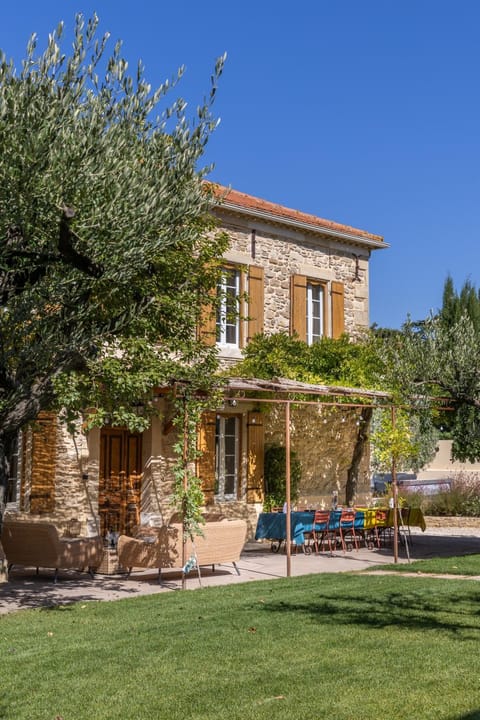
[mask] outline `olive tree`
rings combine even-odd
[[[183,99],[166,97],[183,73],[183,69],[155,90],[146,81],[141,63],[132,74],[117,42],[109,52],[109,34],[99,35],[98,19],[76,16],[72,48],[65,54],[63,23],[50,35],[44,51],[37,51],[37,40],[33,35],[20,68],[0,53],[0,486],[6,483],[8,447],[20,428],[35,418],[40,410],[67,408],[70,419],[84,408],[91,407],[90,422],[101,424],[108,412],[113,422],[137,428],[149,420],[132,412],[132,400],[145,397],[149,389],[173,377],[208,378],[216,364],[214,350],[201,344],[195,334],[201,308],[209,299],[226,239],[212,227],[209,190],[203,179],[209,170],[200,166],[205,146],[216,125],[212,105],[225,58],[217,59],[209,92],[191,118]]]
[[[452,453],[456,460],[475,462],[480,458],[480,335],[468,313],[464,312],[451,323],[446,323],[441,316],[431,317],[420,323],[406,323],[402,331],[386,347],[386,366],[392,384],[396,387],[400,398],[412,406],[425,410],[431,409],[430,417],[436,420],[437,425],[446,423],[450,428],[453,441]]]

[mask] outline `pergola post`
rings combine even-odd
[[[183,470],[183,488],[185,494],[188,489],[188,425],[189,423],[188,410],[185,393],[183,396],[183,446],[182,450]],[[186,542],[187,538],[185,516],[185,496],[182,503],[182,567],[184,569],[187,561],[186,554]],[[186,589],[186,575],[185,571],[182,571],[182,589]]]
[[[393,509],[394,515],[394,536],[393,540],[394,558],[394,563],[398,563],[398,489],[396,469],[396,460],[394,452],[392,455],[392,464],[391,468],[392,480]],[[396,422],[396,409],[393,405],[391,409],[392,427],[393,433],[395,432]]]
[[[291,488],[290,465],[290,402],[288,399],[285,404],[285,428],[286,472],[286,541],[286,573],[287,577],[291,577]]]

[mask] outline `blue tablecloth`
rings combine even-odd
[[[274,541],[283,541],[286,537],[286,513],[261,513],[258,518],[255,539],[268,539]],[[291,541],[298,545],[303,545],[305,541],[305,534],[313,530],[314,511],[291,511]],[[355,513],[354,528],[360,531],[368,531],[376,525],[381,527],[388,526],[393,526],[393,511],[386,511],[387,516],[385,521],[377,522],[375,509],[357,509]],[[425,530],[425,521],[420,510],[412,508],[403,522],[407,525],[415,525]],[[330,511],[329,529],[333,530],[338,528],[342,510]],[[316,525],[315,530],[320,531],[326,529],[324,525]],[[349,528],[348,522],[342,527]]]
[[[286,536],[286,513],[261,513],[258,518],[255,539],[267,539],[277,541],[285,540]],[[305,541],[304,534],[312,531],[314,519],[314,511],[293,511],[291,514],[291,540],[294,544],[303,545]],[[329,529],[333,529],[338,526],[341,510],[330,513]],[[323,525],[316,525],[316,530],[326,529]]]
[[[261,513],[258,518],[255,539],[267,539],[277,541],[285,540],[286,536],[286,513]],[[313,527],[314,515],[314,511],[293,511],[291,514],[291,541],[298,545],[303,545],[305,541],[304,534],[312,531]],[[330,511],[329,529],[332,530],[338,528],[341,514],[341,510]],[[355,512],[355,519],[354,524],[356,529],[361,530],[365,529],[365,512],[361,510]],[[326,527],[318,524],[315,529],[320,531]],[[344,526],[348,528],[348,523]]]
[[[266,539],[280,541],[286,538],[286,513],[261,513],[258,518],[255,539]],[[291,512],[291,541],[298,545],[304,544],[304,533],[312,530],[314,514],[313,512]]]

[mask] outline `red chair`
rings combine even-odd
[[[344,509],[341,514],[338,531],[343,552],[345,553],[348,546],[349,552],[355,546],[355,550],[359,550],[358,536],[355,527],[355,511],[352,509]]]
[[[314,514],[313,525],[311,537],[315,550],[316,554],[318,554],[320,544],[320,548],[324,548],[325,543],[328,543],[330,553],[332,553],[332,536],[334,540],[335,532],[329,529],[330,513],[331,512],[322,510],[316,510]]]

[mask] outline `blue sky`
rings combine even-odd
[[[214,109],[222,121],[208,146],[206,161],[216,163],[211,179],[265,199],[383,235],[390,248],[372,254],[370,321],[386,327],[399,327],[409,314],[419,320],[440,306],[445,277],[450,273],[458,289],[467,278],[478,286],[477,269],[480,265],[480,104],[479,100],[480,58],[480,4],[475,0],[259,0],[166,3],[155,0],[83,2],[79,0],[24,0],[20,4],[4,3],[0,28],[0,48],[19,61],[32,31],[36,31],[41,44],[62,18],[70,28],[76,12],[99,14],[102,30],[123,41],[124,54],[134,68],[141,57],[147,78],[154,86],[173,75],[182,63],[188,68],[178,90],[194,109],[208,89],[215,58],[226,51],[229,55]]]

